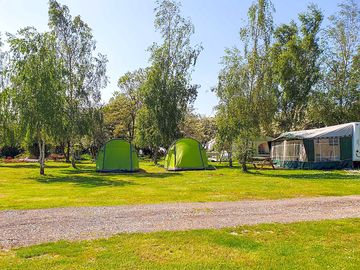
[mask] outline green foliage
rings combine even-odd
[[[40,164],[40,173],[44,174],[45,143],[48,139],[53,138],[59,131],[58,127],[61,126],[61,115],[64,99],[64,89],[61,82],[62,78],[62,63],[56,56],[55,37],[49,33],[39,34],[34,28],[26,28],[19,31],[17,36],[10,36],[9,41],[12,56],[10,69],[11,71],[11,89],[14,105],[18,114],[19,124],[23,132],[28,134],[32,137],[37,138],[39,146],[40,156],[39,160]]]
[[[104,107],[104,111],[105,123],[110,133],[112,138],[124,138],[132,140],[134,134],[135,120],[136,112],[132,111],[131,108],[133,104],[130,99],[126,94],[120,93],[115,93],[113,97],[110,100],[108,104]]]
[[[3,44],[1,38],[1,32],[0,35],[0,147],[13,148],[19,148],[19,140],[17,124],[16,120],[16,113],[13,107],[11,95],[9,87],[9,74],[8,70],[9,64],[9,58],[10,56],[8,52],[2,50]]]
[[[242,124],[238,118],[240,114],[248,112],[244,108],[240,108],[241,104],[245,97],[243,93],[238,93],[245,89],[244,85],[241,84],[245,82],[241,77],[244,66],[242,57],[238,49],[235,48],[231,50],[229,49],[225,51],[226,54],[223,59],[223,70],[220,72],[218,85],[214,90],[219,99],[219,104],[217,107],[216,121],[218,130],[216,138],[217,140],[217,146],[220,151],[227,151],[230,156],[229,158],[230,166],[232,166],[232,151],[234,142],[238,135],[239,130],[242,128]]]
[[[241,163],[244,171],[248,170],[245,163],[252,157],[254,151],[252,142],[260,136],[272,136],[280,132],[303,128],[308,123],[307,114],[314,89],[320,78],[320,56],[322,52],[319,43],[319,34],[322,17],[320,10],[315,5],[310,5],[307,12],[299,14],[300,27],[293,21],[289,24],[281,25],[274,30],[272,14],[274,10],[271,1],[257,0],[248,10],[248,22],[240,31],[242,50],[235,48],[226,50],[223,60],[223,68],[220,72],[218,86],[214,89],[219,99],[216,116],[218,129],[217,138],[218,147],[228,152],[230,156],[229,162],[231,166],[233,152]]]
[[[252,141],[263,133],[267,133],[271,132],[271,125],[276,106],[273,88],[272,73],[269,60],[269,49],[273,26],[273,21],[272,17],[273,7],[271,1],[258,0],[249,8],[248,17],[248,24],[240,30],[241,41],[243,42],[243,51],[236,48],[226,50],[223,59],[223,68],[220,72],[218,86],[214,89],[219,99],[219,104],[217,108],[217,114],[218,134],[217,138],[219,147],[227,151],[230,155],[230,166],[232,161],[231,157],[234,147],[237,159],[241,162],[243,170],[247,170],[246,163],[252,155]]]
[[[19,134],[18,124],[16,114],[17,113],[14,108],[10,88],[6,88],[0,90],[0,146],[5,145],[9,146],[13,146],[20,145],[19,141],[21,136]]]
[[[188,137],[193,138],[199,141],[203,145],[204,145],[211,140],[215,138],[216,134],[216,125],[214,117],[207,117],[196,113],[193,108],[188,108],[187,112],[181,125],[180,131],[183,137]]]
[[[360,104],[360,40],[360,9],[356,1],[348,0],[339,5],[340,10],[335,14],[329,18],[330,25],[324,29],[323,40],[323,46],[324,50],[322,70],[322,79],[317,88],[311,103],[309,114],[312,125],[327,125],[340,124],[346,122],[353,122],[359,120]]]
[[[320,77],[320,55],[321,53],[318,34],[320,30],[320,26],[323,17],[320,10],[316,6],[312,5],[308,7],[308,11],[299,15],[300,27],[293,21],[289,24],[284,24],[278,27],[275,31],[275,42],[272,47],[272,58],[274,74],[277,85],[278,106],[277,121],[278,131],[282,132],[302,128],[306,121],[305,117],[310,97],[314,87]]]
[[[128,72],[119,78],[118,85],[120,91],[114,93],[108,104],[104,108],[104,112],[105,124],[112,138],[118,138],[120,137],[125,138],[130,141],[134,141],[136,129],[135,129],[137,120],[138,112],[141,107],[141,88],[143,85],[146,78],[146,70],[140,69],[133,72]]]
[[[161,44],[154,43],[149,50],[151,54],[150,62],[151,62],[146,81],[142,91],[144,108],[140,114],[138,127],[141,129],[139,139],[141,145],[144,145],[146,140],[152,141],[156,151],[159,146],[169,146],[173,140],[179,137],[180,133],[180,125],[183,120],[187,107],[195,100],[197,93],[198,85],[191,85],[191,72],[202,49],[201,45],[193,47],[191,44],[191,37],[194,32],[194,27],[189,19],[183,18],[180,13],[180,4],[172,0],[157,1],[157,6],[155,10],[155,29],[160,32],[162,40]],[[144,137],[145,141],[141,141]]]
[[[232,153],[234,141],[237,135],[236,132],[237,123],[232,114],[231,107],[225,104],[221,106],[221,104],[217,106],[216,118],[215,116],[217,129],[216,138],[216,143],[215,147],[220,154],[224,151],[228,152],[229,158],[229,166],[232,167]]]
[[[5,64],[6,53],[2,51],[2,47],[3,45],[1,37],[1,31],[0,34],[0,93],[2,93],[5,87]]]
[[[13,158],[22,153],[23,151],[20,147],[14,146],[9,146],[5,145],[0,148],[0,157],[11,157]]]
[[[82,136],[80,143],[82,150],[88,150],[91,154],[93,161],[96,156],[98,151],[102,146],[108,140],[109,136],[106,129],[104,117],[103,112],[103,108],[94,107],[89,109],[86,115],[87,119],[86,123],[88,124],[87,129],[88,131],[86,135]]]
[[[31,132],[27,132],[27,134],[22,139],[22,146],[25,151],[23,152],[28,156],[26,157],[37,159],[40,157],[40,150],[39,143],[39,139],[42,139],[36,137],[36,134],[32,134]],[[45,157],[47,157],[49,154],[50,145],[46,141],[44,152]],[[48,139],[54,139],[50,137],[49,137]]]
[[[159,146],[162,144],[162,138],[160,132],[158,128],[155,124],[153,111],[149,110],[147,106],[142,106],[138,113],[138,117],[139,121],[137,122],[136,131],[137,129],[135,144],[142,148],[150,148],[154,154],[153,157],[154,162],[157,163],[157,154]]]
[[[16,146],[25,144],[31,140],[30,146],[37,140],[41,152],[40,158],[45,155],[45,140],[58,144],[66,155],[67,161],[72,155],[72,165],[75,166],[75,148],[88,148],[93,156],[101,145],[105,141],[103,119],[100,103],[100,89],[106,85],[107,79],[105,74],[107,60],[105,56],[100,54],[95,55],[95,47],[96,43],[93,37],[91,28],[77,16],[73,18],[67,6],[61,5],[56,0],[50,0],[49,5],[49,25],[52,33],[38,34],[33,28],[26,28],[18,32],[19,38],[9,35],[9,44],[11,48],[11,54],[2,52],[0,39],[0,135],[1,145]],[[25,133],[29,140],[24,142]]]
[[[250,92],[253,109],[255,110],[259,127],[259,132],[263,135],[271,135],[274,133],[273,126],[273,118],[277,108],[273,75],[273,71],[271,67],[270,48],[274,30],[273,15],[275,11],[273,4],[270,0],[258,0],[253,2],[248,11],[248,21],[246,25],[240,29],[240,36],[243,46],[243,57],[246,64],[247,65],[245,75],[248,81],[247,86]]]
[[[80,143],[81,136],[91,135],[91,128],[94,123],[90,121],[95,119],[91,115],[94,108],[99,108],[100,96],[100,89],[106,86],[107,81],[106,74],[106,66],[107,60],[105,55],[99,54],[95,55],[96,42],[93,37],[91,28],[78,16],[72,17],[67,6],[59,4],[56,0],[49,0],[49,26],[56,38],[57,50],[58,57],[64,60],[64,70],[62,82],[66,90],[66,96],[64,110],[62,117],[62,131],[59,135],[59,141],[68,145],[72,158],[72,164],[75,168],[75,152],[74,145]]]

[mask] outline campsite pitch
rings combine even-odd
[[[0,171],[0,210],[17,209],[37,209],[42,208],[88,206],[108,206],[115,205],[161,203],[168,202],[201,202],[234,201],[253,199],[279,199],[300,197],[337,196],[355,195],[360,194],[360,174],[344,171],[315,171],[293,170],[257,170],[251,169],[249,174],[242,173],[239,168],[228,168],[223,165],[218,165],[217,170],[169,172],[160,167],[154,166],[149,162],[141,161],[140,165],[141,171],[136,173],[122,173],[118,174],[96,173],[94,164],[80,164],[78,170],[72,169],[67,163],[47,162],[46,176],[39,176],[38,171],[38,165],[22,163],[14,164],[1,164]]]

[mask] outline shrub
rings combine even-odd
[[[3,146],[0,150],[0,156],[3,157],[11,157],[13,158],[22,153],[24,150],[18,146]]]

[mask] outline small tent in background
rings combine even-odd
[[[336,169],[356,167],[359,165],[360,157],[360,123],[350,123],[316,129],[290,132],[283,133],[271,143],[271,158],[276,166],[287,168],[318,169]]]
[[[194,139],[190,138],[184,138],[176,141],[170,146],[167,152],[165,159],[165,163],[164,165],[165,169],[172,171],[187,170],[204,170],[209,168],[207,158],[206,152],[201,143]]]
[[[139,170],[139,163],[137,154],[136,150],[131,143],[121,139],[114,139],[109,141],[102,147],[98,153],[96,161],[96,171],[101,172],[131,172]]]

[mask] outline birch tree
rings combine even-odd
[[[140,130],[139,143],[143,145],[147,142],[152,141],[155,164],[157,161],[157,149],[161,146],[168,147],[172,141],[180,136],[180,126],[183,120],[187,107],[193,103],[197,95],[197,90],[199,86],[191,83],[191,75],[199,55],[202,49],[201,45],[191,45],[191,38],[194,33],[194,27],[190,20],[184,18],[181,14],[181,4],[173,0],[162,0],[156,2],[157,6],[155,9],[155,28],[160,34],[162,40],[160,44],[154,43],[149,50],[151,54],[150,61],[151,65],[149,69],[142,93],[144,107],[140,115],[138,126]]]
[[[339,4],[339,11],[329,17],[330,25],[324,29],[322,38],[324,45],[323,64],[321,65],[322,79],[318,86],[317,91],[311,100],[310,119],[311,123],[317,123],[323,125],[329,125],[340,124],[346,122],[358,121],[360,110],[360,67],[359,63],[360,55],[360,9],[357,3],[352,0],[348,0]]]
[[[11,56],[10,70],[11,90],[19,120],[20,127],[23,133],[30,134],[38,140],[39,149],[40,155],[39,159],[40,169],[40,174],[44,174],[45,166],[45,144],[59,131],[58,128],[61,124],[61,115],[64,99],[64,93],[62,85],[62,63],[56,56],[55,37],[50,33],[39,34],[34,28],[26,28],[19,31],[16,36],[10,36],[9,40]]]
[[[308,109],[309,101],[314,89],[320,78],[320,62],[321,50],[319,42],[319,32],[323,17],[321,12],[315,5],[310,5],[306,12],[299,14],[300,25],[299,26],[293,21],[289,24],[280,25],[275,32],[275,42],[272,48],[272,66],[277,86],[278,108],[276,117],[278,125],[278,132],[282,132],[291,130],[304,128],[306,121],[306,113]]]
[[[67,6],[59,4],[56,0],[49,0],[49,26],[56,39],[58,57],[64,61],[64,65],[65,71],[63,75],[63,81],[66,91],[65,107],[62,128],[63,139],[67,146],[66,158],[69,160],[71,155],[71,164],[75,168],[75,144],[79,142],[82,136],[88,134],[90,131],[83,128],[88,125],[83,122],[92,118],[86,116],[90,107],[99,107],[99,103],[101,98],[100,90],[107,85],[106,68],[107,59],[105,55],[95,53],[96,45],[91,28],[78,16],[72,17]]]
[[[253,151],[253,142],[259,135],[272,132],[271,127],[273,117],[276,110],[276,102],[273,78],[270,59],[270,48],[273,29],[273,16],[274,9],[271,1],[267,0],[257,0],[251,6],[248,11],[248,20],[246,25],[240,29],[240,36],[242,43],[241,49],[235,48],[227,49],[222,61],[223,67],[219,75],[218,86],[214,89],[220,101],[217,108],[218,130],[218,143],[224,145],[229,152],[231,157],[233,151],[240,163],[243,171],[247,172],[247,167],[246,163],[251,159]]]

